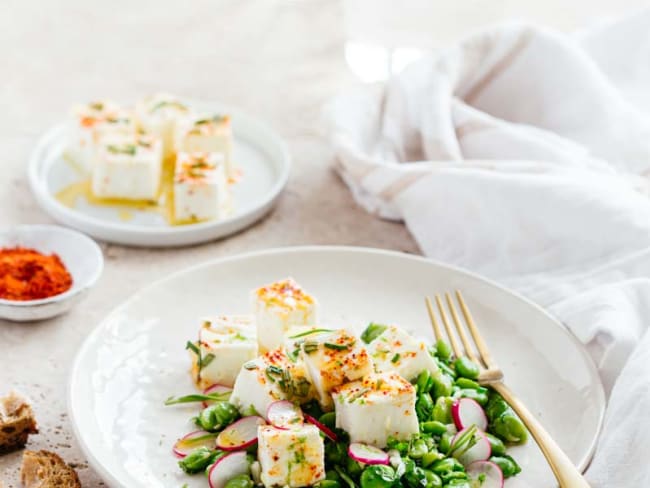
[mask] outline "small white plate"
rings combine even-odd
[[[117,207],[89,204],[85,198],[78,198],[73,207],[66,206],[56,198],[57,193],[75,183],[85,180],[89,177],[65,160],[62,155],[66,147],[66,127],[62,125],[52,128],[43,135],[32,154],[29,165],[29,181],[32,190],[41,207],[60,223],[73,227],[100,240],[134,246],[161,247],[190,245],[223,237],[248,227],[261,218],[271,209],[287,182],[290,169],[290,158],[286,145],[278,135],[262,123],[236,110],[214,104],[199,102],[191,104],[198,109],[232,114],[234,145],[233,160],[242,170],[242,179],[233,186],[233,214],[225,219],[178,226],[169,225],[161,214],[130,209],[127,213]]]
[[[34,321],[50,318],[61,314],[69,310],[82,299],[90,288],[99,278],[103,269],[103,256],[100,248],[93,240],[78,232],[58,226],[46,225],[23,225],[12,228],[0,230],[0,248],[14,247],[18,246],[34,249],[44,254],[57,254],[61,259],[73,278],[72,287],[67,291],[58,295],[43,299],[24,301],[16,301],[0,299],[0,318],[15,321]]]
[[[319,300],[323,324],[363,326],[372,320],[399,324],[421,336],[433,337],[422,297],[438,292],[461,289],[499,364],[503,367],[508,384],[533,411],[577,466],[584,470],[593,454],[605,407],[604,393],[596,369],[582,346],[567,329],[534,304],[478,276],[418,257],[399,253],[358,248],[310,247],[281,249],[233,257],[206,263],[152,284],[113,311],[89,336],[74,361],[69,392],[69,409],[77,437],[89,460],[110,486],[141,487],[207,487],[205,476],[184,476],[170,450],[175,440],[192,429],[188,419],[197,412],[197,405],[166,407],[162,404],[167,397],[194,392],[184,343],[195,335],[200,317],[222,313],[241,313],[249,310],[249,292],[256,286],[291,275]],[[524,472],[506,482],[506,488],[555,487],[553,475],[533,440],[526,445],[511,449]]]

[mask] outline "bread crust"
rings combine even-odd
[[[25,398],[14,392],[12,392],[5,397],[0,398],[0,454],[8,452],[24,447],[30,434],[34,434],[38,433],[37,423],[31,407]]]
[[[24,488],[81,488],[81,484],[75,470],[70,466],[57,454],[46,450],[34,451],[24,451],[20,475],[22,484]]]

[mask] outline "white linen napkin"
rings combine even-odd
[[[419,61],[384,84],[367,85],[337,97],[325,108],[338,170],[359,204],[380,217],[404,220],[425,255],[477,271],[514,288],[549,309],[585,343],[597,364],[610,397],[605,425],[588,477],[595,487],[650,487],[650,341],[650,205],[648,177],[650,173],[650,9],[571,36],[527,25],[508,24],[475,35],[446,50]]]

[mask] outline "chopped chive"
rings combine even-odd
[[[298,338],[317,333],[332,332],[332,329],[329,329],[321,328],[319,329],[315,329],[300,333],[289,337],[291,339],[293,339]]]
[[[394,363],[398,362],[401,356],[399,353],[397,353],[392,357],[391,362]]]
[[[352,347],[353,343],[345,344],[340,344],[325,342],[324,347],[331,349],[340,351],[349,349]]]

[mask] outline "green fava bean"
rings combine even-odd
[[[429,470],[425,470],[422,471],[424,471],[427,482],[427,487],[425,488],[441,488],[442,486],[442,481],[440,477],[436,474]]]
[[[423,439],[418,439],[412,444],[408,452],[409,456],[415,459],[419,459],[423,457],[428,451],[426,443]]]
[[[464,389],[472,389],[477,390],[482,387],[476,382],[467,378],[460,377],[455,383],[459,388]]]
[[[429,419],[433,413],[434,405],[433,401],[428,393],[424,393],[418,396],[416,403],[415,408],[417,416],[419,421],[425,421]]]
[[[207,431],[211,431],[212,432],[220,430],[232,423],[239,417],[239,413],[235,406],[227,402],[217,402],[212,405],[202,410],[198,417],[195,418],[196,425]]]
[[[348,458],[346,464],[346,468],[347,472],[350,476],[355,478],[359,476],[360,475],[363,468],[361,464],[355,460],[349,457]]]
[[[434,398],[450,396],[452,392],[453,383],[453,379],[449,376],[443,373],[440,373],[432,378],[432,386],[431,391]]]
[[[213,463],[215,459],[220,455],[220,451],[212,451],[205,447],[201,447],[193,451],[178,463],[180,468],[185,472],[189,474],[193,474],[201,472],[208,466]]]
[[[238,475],[231,479],[225,484],[224,488],[253,488],[254,484],[251,478],[247,475]]]
[[[452,457],[442,459],[434,463],[431,469],[434,473],[442,475],[442,474],[451,472],[456,471],[460,471],[465,470],[463,466],[459,461]]]
[[[490,428],[491,432],[506,442],[510,443],[521,444],[526,442],[528,437],[528,433],[525,427],[519,418],[513,413],[507,412],[492,421]]]
[[[454,366],[456,373],[458,376],[474,380],[478,378],[480,371],[478,365],[472,361],[468,358],[463,356],[464,357],[457,358],[454,362]]]
[[[491,451],[492,455],[497,456],[502,456],[506,454],[506,448],[504,443],[500,439],[493,435],[486,433],[485,435],[491,446]]]
[[[317,488],[341,488],[341,486],[339,482],[335,480],[326,479],[319,482],[314,485]],[[228,488],[227,485],[226,488]]]
[[[446,472],[441,474],[440,476],[444,483],[450,484],[453,481],[463,481],[468,479],[467,474],[463,471],[452,471],[450,472]],[[460,486],[464,486],[462,483]],[[450,486],[455,486],[454,484]]]
[[[478,403],[483,406],[487,404],[488,400],[488,396],[487,389],[483,388],[477,389],[460,389],[453,395],[457,398],[470,398],[474,400]]]
[[[472,488],[472,487],[471,483],[467,480],[461,479],[452,479],[454,480],[450,480],[450,482],[445,485],[445,488],[449,487],[450,488]]]
[[[448,343],[442,340],[438,340],[435,345],[435,353],[437,357],[443,360],[449,360],[451,356],[452,352],[451,348]]]
[[[390,488],[396,481],[395,471],[391,467],[384,465],[371,465],[364,469],[361,475],[360,480],[361,488]]]
[[[319,422],[331,429],[335,429],[336,420],[336,416],[334,412],[329,412],[322,415],[318,418]]]
[[[446,433],[442,435],[439,443],[438,448],[442,453],[447,454],[449,451],[451,447],[451,442],[453,438],[452,434]]]
[[[423,370],[418,376],[416,382],[417,393],[428,392],[427,388],[430,383],[430,372],[427,370]]]
[[[521,472],[521,469],[517,463],[509,456],[491,456],[490,461],[498,465],[502,472],[504,477],[507,478],[511,477]]]
[[[439,397],[436,401],[432,414],[432,419],[436,421],[440,422],[444,424],[449,424],[453,422],[452,413],[452,408],[454,399],[450,397]]]
[[[440,453],[435,451],[431,451],[424,454],[421,459],[421,463],[423,467],[428,467],[438,460],[444,456]]]
[[[428,421],[421,424],[422,429],[425,433],[429,433],[435,435],[442,435],[448,431],[446,425],[441,422],[433,420],[434,421]]]

